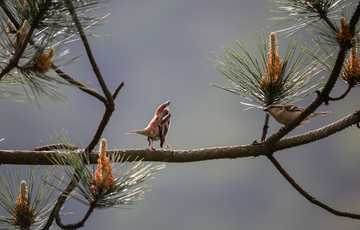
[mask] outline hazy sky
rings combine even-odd
[[[90,44],[99,67],[111,91],[124,80],[125,85],[116,99],[116,109],[103,135],[108,141],[109,148],[147,148],[145,137],[138,135],[124,135],[129,131],[146,127],[158,106],[167,100],[171,100],[172,123],[167,142],[174,150],[247,144],[260,139],[265,114],[261,109],[243,110],[247,107],[239,103],[244,99],[214,87],[208,83],[224,85],[228,82],[213,68],[216,58],[213,52],[220,53],[223,47],[233,48],[240,52],[235,40],[242,39],[251,54],[257,54],[254,32],[264,30],[265,36],[282,27],[266,28],[272,23],[266,19],[277,15],[268,8],[274,4],[262,0],[244,1],[226,0],[219,1],[194,0],[177,1],[173,0],[135,1],[126,0],[107,2],[108,7],[94,13],[102,15],[112,13],[105,19],[109,22],[95,28],[92,33],[105,36],[100,39],[90,39]],[[83,229],[111,229],[134,230],[140,229],[175,230],[194,229],[198,230],[267,229],[359,229],[359,221],[334,216],[309,203],[288,184],[265,157],[240,159],[221,160],[181,164],[167,164],[167,168],[155,174],[155,179],[147,182],[153,186],[151,192],[146,193],[141,205],[126,209],[111,209],[95,212]],[[360,178],[359,129],[352,127],[340,133],[309,145],[275,153],[276,157],[296,180],[315,197],[342,211],[360,212]],[[86,146],[96,129],[104,111],[103,104],[80,90],[66,86],[62,91],[71,98],[67,103],[53,103],[47,98],[38,98],[40,110],[33,99],[31,104],[26,98],[23,103],[1,100],[0,109],[6,112],[0,114],[0,139],[6,137],[0,144],[1,149],[29,149],[41,145],[40,140],[50,144],[49,136],[66,129],[75,143],[78,139]],[[346,99],[318,109],[333,112],[327,117],[318,117],[288,135],[294,135],[318,128],[335,121],[358,109],[360,105],[358,87]],[[91,87],[101,91],[85,54],[78,62],[65,67],[64,71]],[[65,206],[64,212],[75,211],[68,221],[78,221],[86,211],[82,205],[73,202]],[[63,48],[70,48],[69,59],[85,52],[80,41]],[[288,42],[285,36],[279,38],[279,55],[284,55]],[[271,118],[269,135],[282,127]],[[346,87],[339,81],[333,96],[340,95]],[[312,96],[295,104],[304,107],[313,100]],[[310,42],[304,30],[301,43]],[[154,147],[159,149],[159,143],[155,141]]]

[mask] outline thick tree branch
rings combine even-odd
[[[338,121],[318,129],[307,133],[282,139],[275,143],[270,149],[268,145],[260,144],[252,144],[237,146],[216,147],[190,150],[157,150],[153,151],[149,149],[126,149],[108,150],[107,153],[111,155],[112,154],[119,153],[124,154],[129,157],[128,161],[133,161],[141,159],[144,161],[179,163],[221,159],[227,159],[247,157],[252,157],[270,154],[276,151],[282,150],[305,144],[322,139],[360,122],[360,109]],[[49,159],[54,152],[55,151],[40,151],[0,150],[0,160],[2,164],[16,164],[39,165],[52,165],[52,163]],[[97,151],[92,151],[90,154],[90,163],[97,163],[98,155]],[[75,151],[80,154],[84,151],[80,149]]]
[[[355,124],[357,124],[360,119],[360,110],[359,110],[333,123],[318,129],[311,131],[307,132],[307,133],[291,137],[282,139],[278,142],[276,143],[274,148],[278,151],[281,150],[302,145],[316,141],[324,138],[341,131],[346,128]]]

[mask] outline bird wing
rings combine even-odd
[[[163,126],[164,125],[170,122],[171,115],[170,112],[167,111],[164,115],[163,114],[159,121],[159,125]]]
[[[301,112],[305,109],[303,108],[298,106],[292,105],[285,105],[285,108],[287,111],[294,112],[298,111]]]
[[[160,145],[161,149],[164,143],[168,132],[170,127],[170,121],[171,115],[169,111],[167,111],[160,117],[159,118],[158,125],[160,140]]]

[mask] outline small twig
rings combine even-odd
[[[76,186],[79,180],[79,179],[76,175],[79,173],[75,172],[74,174],[74,178],[72,178],[71,182],[67,185],[66,189],[62,192],[57,201],[50,214],[48,219],[46,223],[42,229],[44,230],[48,230],[51,226],[55,217],[57,224],[60,220],[60,224],[61,222],[59,214],[62,206],[65,202],[67,198],[67,197],[73,190]]]
[[[122,82],[121,83],[121,84],[117,87],[112,96],[114,100],[115,100],[119,92],[124,85],[124,81]]]
[[[77,146],[73,145],[65,144],[65,143],[63,144],[59,143],[61,144],[56,144],[46,145],[38,147],[35,148],[30,151],[43,151],[60,150],[68,150],[73,151],[79,149]]]
[[[62,223],[60,218],[56,218],[56,224],[62,229],[76,229],[84,226],[84,224],[90,216],[92,212],[93,212],[96,207],[96,202],[98,201],[95,201],[91,203],[88,210],[83,218],[83,219],[76,223],[70,224],[65,225]]]
[[[265,123],[264,121],[263,131],[262,133],[261,142],[265,141],[269,126],[268,126],[270,115],[267,113],[266,112]]]
[[[68,9],[74,21],[84,46],[90,62],[92,66],[93,70],[102,89],[108,101],[109,106],[114,106],[113,99],[113,98],[103,78],[99,68],[92,53],[90,46],[84,31],[75,11],[72,1],[68,0],[66,2],[66,4]]]
[[[3,10],[4,11],[6,15],[14,25],[17,28],[15,29],[20,29],[21,26],[17,21],[13,15],[10,11],[8,7],[6,5],[4,1],[5,0],[0,0],[0,5]]]
[[[333,101],[337,101],[345,98],[349,92],[350,92],[354,85],[355,84],[349,84],[347,89],[341,96],[333,98],[333,97],[328,96],[328,100]]]
[[[107,99],[102,95],[95,91],[87,87],[79,82],[69,75],[64,72],[59,68],[56,65],[52,64],[52,69],[62,78],[67,81],[72,85],[77,87],[84,92],[89,94],[89,95],[93,96],[105,104],[107,103]]]
[[[281,165],[275,158],[273,155],[267,155],[267,157],[273,164],[277,169],[283,176],[295,189],[296,190],[309,201],[314,204],[337,216],[347,217],[355,219],[360,219],[360,214],[358,214],[346,212],[339,211],[321,202],[314,197],[312,196],[308,193],[299,185],[295,182],[295,181],[286,171]]]
[[[316,3],[313,5],[312,3],[308,2],[305,1],[305,4],[313,9],[319,14],[320,18],[322,18],[326,23],[334,32],[338,33],[338,30],[330,20],[327,15],[327,11],[322,8],[321,3]]]
[[[89,143],[85,149],[85,154],[87,155],[95,148],[101,137],[104,130],[107,125],[114,110],[111,110],[106,107],[102,118],[94,135],[92,139]]]
[[[316,8],[317,12],[318,10],[319,15],[334,32],[337,33],[339,32],[337,27],[335,27],[335,26],[330,20],[327,15],[327,12],[322,9],[320,9]]]

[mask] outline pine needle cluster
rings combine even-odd
[[[356,86],[360,84],[360,59],[358,56],[358,44],[357,44],[355,39],[353,39],[353,46],[350,50],[350,56],[347,60],[347,64],[344,69],[343,72],[342,76],[342,80],[350,86]]]
[[[106,156],[106,148],[107,144],[105,139],[102,139],[99,150],[99,156],[98,163],[95,169],[85,160],[79,154],[72,151],[60,152],[53,156],[52,161],[57,165],[61,165],[61,170],[67,178],[62,179],[57,177],[63,184],[68,184],[70,179],[77,178],[76,187],[70,196],[81,203],[88,206],[92,206],[97,209],[114,207],[120,205],[131,205],[138,204],[143,198],[145,192],[150,190],[150,186],[146,185],[138,185],[151,178],[155,172],[166,167],[164,163],[156,166],[151,167],[151,163],[146,165],[140,161],[128,165],[125,158],[118,153],[110,157]],[[124,168],[128,168],[124,172]],[[58,189],[54,185],[54,189]]]
[[[303,51],[309,49],[310,45],[304,45],[299,48],[299,41],[290,40],[282,62],[278,53],[278,46],[275,32],[270,34],[269,48],[268,52],[268,46],[264,35],[261,37],[257,32],[255,37],[260,58],[250,54],[241,40],[236,42],[244,53],[240,54],[233,49],[224,48],[224,52],[215,55],[219,59],[214,67],[229,80],[230,84],[222,87],[213,85],[220,88],[236,94],[262,106],[267,106],[271,104],[290,103],[302,99],[321,87],[321,82],[313,80],[313,77],[320,72],[320,64],[314,61],[309,63],[308,59],[310,55]],[[313,54],[317,50],[312,50]]]
[[[275,23],[272,26],[290,22],[294,24],[281,30],[275,31],[278,33],[284,33],[290,36],[293,35],[306,27],[310,25],[314,25],[320,21],[324,19],[329,22],[326,24],[321,24],[323,28],[332,33],[336,32],[335,21],[339,17],[338,14],[342,12],[346,8],[354,4],[348,3],[346,5],[346,0],[280,0],[270,0],[279,7],[273,7],[271,11],[275,12],[279,15],[283,14],[286,16],[276,16],[269,19]]]
[[[63,45],[78,40],[78,32],[71,16],[68,12],[67,1],[33,0],[16,0],[12,1],[7,1],[1,4],[2,9],[5,13],[0,14],[0,29],[7,32],[0,34],[0,76],[0,87],[15,84],[22,85],[26,94],[15,93],[7,94],[8,90],[0,89],[0,94],[7,97],[15,95],[26,95],[30,98],[41,96],[47,96],[52,100],[66,102],[69,98],[61,92],[62,86],[70,84],[59,76],[52,67],[56,62],[56,67],[60,68],[77,60],[79,56],[64,62],[64,58],[69,50],[62,51]],[[80,21],[86,30],[103,20],[104,17],[96,16],[91,16],[87,14],[100,8],[102,1],[88,0],[75,1],[72,5],[79,16]],[[88,33],[87,37],[99,37]]]
[[[56,190],[46,185],[51,184],[55,186],[59,186],[61,182],[52,176],[58,173],[54,166],[45,167],[35,166],[7,166],[1,165],[0,190],[0,205],[8,212],[10,217],[4,216],[0,216],[0,224],[5,225],[7,230],[11,226],[22,229],[41,229],[41,228],[47,220],[54,205],[56,197],[54,193]],[[23,173],[24,168],[26,168],[26,173]]]

